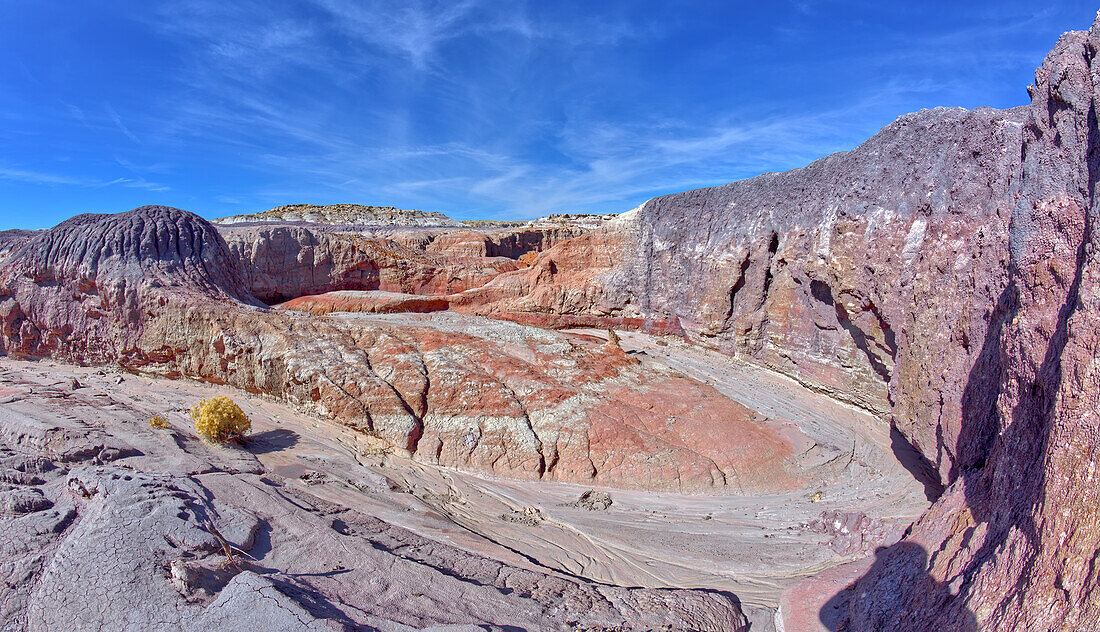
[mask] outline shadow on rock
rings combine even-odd
[[[918,451],[905,437],[903,433],[895,426],[891,424],[891,448],[895,457],[916,480],[923,485],[926,499],[931,502],[935,501],[944,493],[944,485],[939,481],[937,473],[934,467],[923,454]]]
[[[275,429],[253,435],[248,437],[246,447],[254,454],[265,454],[284,450],[295,446],[299,440],[299,435],[291,430],[285,429]]]
[[[868,572],[836,595],[820,609],[819,617],[823,625],[832,632],[865,632],[921,628],[921,621],[931,620],[924,608],[932,607],[940,611],[954,610],[952,625],[940,629],[956,632],[978,632],[976,617],[968,610],[962,607],[950,608],[955,597],[947,584],[937,582],[927,570],[928,554],[920,545],[904,541],[889,547],[881,547],[876,550],[876,560]],[[858,627],[853,627],[852,621],[860,622]]]

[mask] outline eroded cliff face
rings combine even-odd
[[[23,240],[8,253],[0,281],[0,352],[33,355],[56,355],[63,359],[99,364],[135,353],[145,323],[171,301],[248,305],[256,303],[243,284],[242,272],[218,232],[209,224],[182,210],[158,206],[150,206],[115,215],[82,214]]]
[[[881,550],[871,570],[832,601],[832,630],[1088,629],[1100,620],[1095,559],[1100,555],[1099,419],[1100,269],[1095,186],[1100,171],[1098,27],[1064,36],[1036,74],[1031,105],[1009,110],[934,109],[903,117],[859,147],[793,171],[659,198],[586,234],[487,240],[472,231],[365,238],[297,227],[227,228],[228,243],[207,223],[180,210],[151,207],[116,216],[80,216],[46,232],[13,240],[0,292],[0,345],[9,353],[124,366],[260,391],[388,440],[425,461],[512,476],[623,485],[676,480],[680,489],[790,489],[806,481],[790,464],[793,442],[752,425],[749,414],[701,383],[668,372],[644,373],[615,346],[457,316],[413,321],[344,316],[323,319],[265,308],[257,303],[338,290],[377,290],[442,297],[434,307],[550,326],[607,325],[673,332],[782,372],[805,384],[887,417],[936,469],[946,491],[900,544]],[[405,298],[341,293],[295,302],[308,311],[393,311],[402,307],[353,309]]]
[[[542,253],[528,269],[505,274],[452,300],[458,309],[550,324],[588,318],[618,325],[675,323],[696,340],[781,371],[810,386],[891,418],[937,467],[944,483],[958,470],[954,450],[961,427],[965,377],[979,357],[998,299],[1007,285],[1007,225],[1019,188],[1021,134],[1028,109],[940,109],[903,116],[853,151],[832,155],[799,170],[764,175],[732,184],[656,198],[602,228]]]
[[[367,233],[341,231],[339,227],[307,226],[291,224],[242,225],[220,226],[231,253],[244,273],[246,286],[254,296],[268,303],[278,303],[299,297],[341,290],[374,290],[423,295],[444,295],[482,286],[500,274],[525,267],[525,262],[516,260],[529,253],[536,253],[582,233],[581,229],[566,227],[526,228],[484,232],[460,228],[436,229],[375,229]]]
[[[78,364],[114,363],[131,370],[231,385],[251,392],[272,395],[312,413],[368,433],[424,462],[530,479],[595,482],[613,486],[702,491],[728,488],[765,491],[797,488],[815,475],[796,460],[796,442],[779,428],[762,427],[751,411],[723,396],[712,387],[666,369],[644,369],[621,349],[596,339],[579,340],[562,334],[466,316],[448,315],[433,320],[328,318],[264,307],[246,291],[250,277],[216,229],[193,213],[162,207],[142,207],[122,214],[80,216],[22,242],[6,261],[0,312],[2,349],[16,356],[50,357]],[[716,429],[724,439],[716,442],[708,434]]]
[[[516,319],[516,312],[567,321],[575,317],[678,320],[691,337],[774,368],[863,407],[884,413],[937,469],[948,490],[900,544],[881,551],[870,572],[831,603],[841,617],[821,620],[835,630],[1091,630],[1100,620],[1095,559],[1100,555],[1100,501],[1097,484],[1099,376],[1095,360],[1100,332],[1100,269],[1095,186],[1100,170],[1100,133],[1097,122],[1099,24],[1090,31],[1065,34],[1037,72],[1030,105],[1012,110],[931,110],[903,117],[854,151],[831,156],[800,170],[653,199],[615,224],[583,237],[612,259],[593,266],[595,253],[573,241],[541,254],[527,270],[506,274],[454,302],[468,309]]]
[[[1100,553],[1100,487],[1096,484],[1100,443],[1097,435],[1100,377],[1095,359],[1100,341],[1100,274],[1098,221],[1100,214],[1095,188],[1100,172],[1100,137],[1095,110],[1100,99],[1100,69],[1095,58],[1100,46],[1100,21],[1088,32],[1066,33],[1038,70],[1024,132],[1021,190],[1009,224],[1010,282],[998,306],[995,327],[984,343],[986,362],[974,365],[967,388],[975,405],[967,411],[958,449],[962,466],[957,480],[903,542],[881,553],[883,561],[850,589],[843,630],[885,629],[1092,630],[1100,621],[1099,570],[1094,563]],[[927,588],[889,596],[890,587],[912,582]]]

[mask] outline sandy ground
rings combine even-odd
[[[133,426],[133,432],[149,432],[147,418],[162,413],[181,436],[194,435],[186,410],[201,397],[228,393],[253,420],[253,433],[239,459],[251,460],[313,496],[408,529],[424,537],[516,566],[570,575],[621,586],[709,588],[732,592],[753,609],[762,629],[784,586],[864,555],[859,552],[839,553],[828,545],[833,536],[810,528],[810,523],[828,510],[859,512],[885,520],[897,533],[928,506],[922,486],[892,454],[888,426],[869,414],[807,390],[787,378],[686,344],[630,333],[623,334],[623,347],[644,362],[660,363],[706,383],[765,416],[769,424],[796,429],[816,441],[804,458],[818,460],[826,473],[811,488],[780,495],[700,496],[609,490],[614,505],[602,512],[571,506],[587,486],[494,479],[426,465],[394,455],[372,455],[362,435],[306,415],[273,400],[213,386],[41,362],[0,359],[0,406],[25,414],[62,404],[71,420],[94,424]],[[129,457],[135,468],[158,470],[158,459],[189,459],[187,445],[165,453]],[[533,517],[523,518],[525,508],[538,508]],[[82,384],[75,390],[68,385],[73,377]],[[502,519],[506,515],[521,516],[519,521]],[[416,317],[417,325],[432,319]],[[570,335],[595,335],[590,330]]]

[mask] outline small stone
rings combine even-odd
[[[180,559],[170,562],[170,575],[172,582],[179,591],[183,593],[189,592],[198,579],[198,571],[185,561]]]
[[[528,526],[538,526],[546,519],[539,508],[529,506],[519,510],[514,510],[510,513],[500,514],[500,520],[507,522],[512,522],[522,524]]]
[[[316,471],[311,471],[303,474],[299,477],[302,482],[308,486],[314,486],[326,482],[328,478],[326,474]]]
[[[591,511],[606,511],[613,503],[609,493],[603,491],[589,490],[582,493],[579,499],[571,505]]]

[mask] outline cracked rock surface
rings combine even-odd
[[[36,381],[21,376],[46,368],[25,364],[3,373],[2,392],[16,393],[0,418],[5,443],[0,448],[0,459],[12,473],[4,488],[6,512],[0,518],[0,570],[7,587],[0,602],[3,630],[255,630],[426,630],[511,629],[568,630],[574,624],[650,629],[667,623],[679,630],[739,629],[746,622],[736,599],[723,592],[676,589],[629,589],[595,583],[528,564],[516,566],[423,536],[357,510],[354,502],[342,505],[313,492],[336,484],[354,494],[406,495],[355,463],[351,452],[331,452],[349,463],[339,471],[364,470],[356,486],[344,486],[345,478],[315,477],[319,482],[313,487],[279,463],[305,463],[300,458],[280,459],[291,433],[274,427],[242,447],[217,447],[195,441],[180,410],[166,414],[168,428],[149,427],[147,409],[196,398],[193,391],[136,377],[120,384],[86,369],[79,377],[88,387],[75,396],[45,370]],[[32,440],[78,424],[87,424],[92,446],[105,436],[128,449],[104,455],[104,448],[73,451],[70,445]],[[125,388],[126,399],[102,408],[95,419],[85,419],[88,403]],[[317,443],[302,454],[324,455]],[[309,420],[287,409],[279,409],[297,419]],[[258,461],[271,459],[271,473]]]

